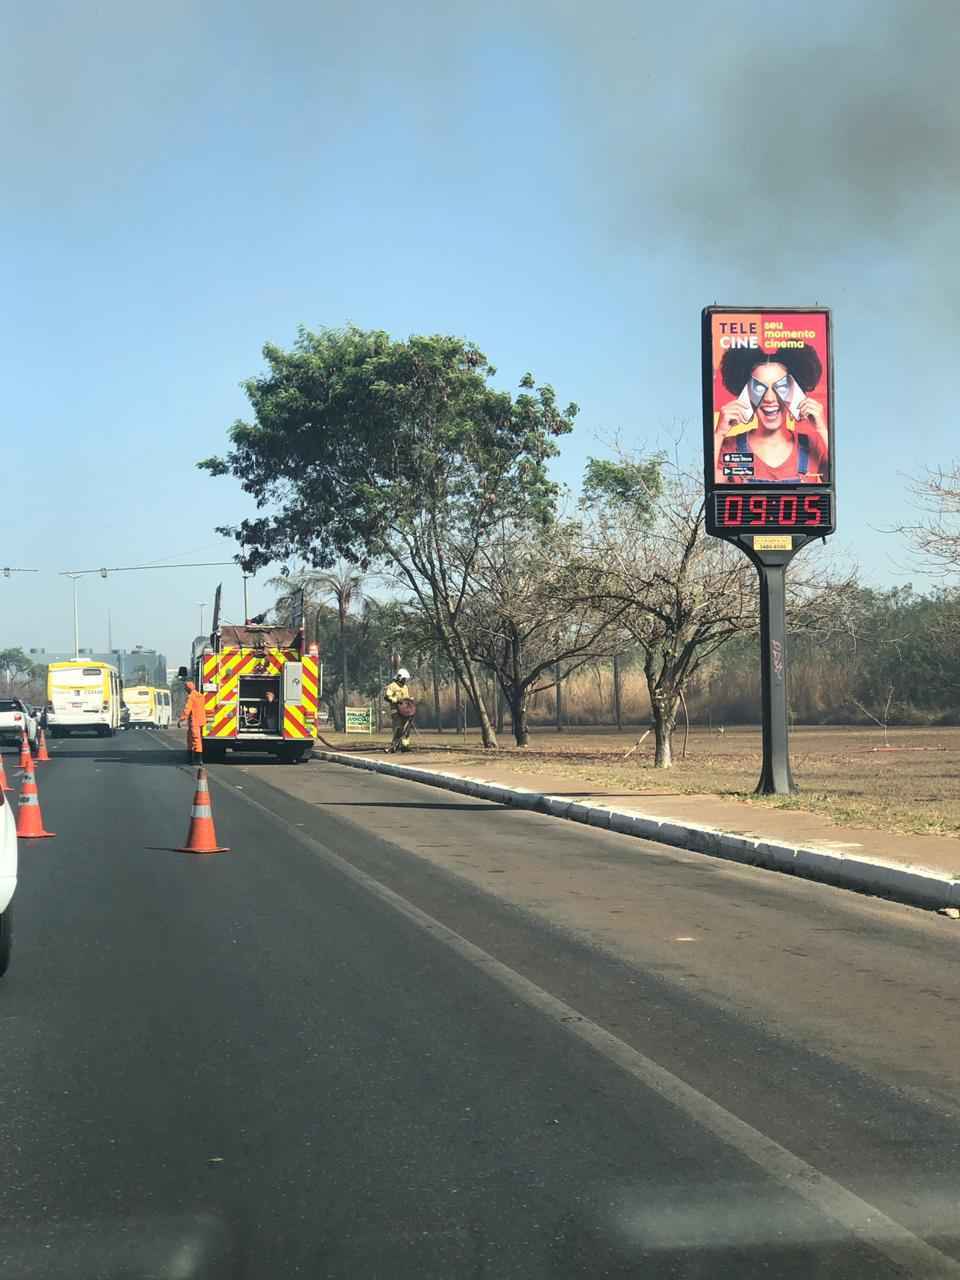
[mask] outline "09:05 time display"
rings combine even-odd
[[[749,493],[715,493],[716,526],[729,529],[762,529],[767,528],[809,530],[827,530],[831,527],[829,493]]]

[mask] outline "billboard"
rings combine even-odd
[[[371,705],[363,708],[349,707],[345,708],[345,733],[356,733],[373,734],[375,729],[374,720],[374,709]]]
[[[705,473],[708,531],[723,537],[754,530],[794,531],[818,535],[833,532],[833,400],[830,313],[826,308],[767,309],[713,306],[703,310],[702,347]]]

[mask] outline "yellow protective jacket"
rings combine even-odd
[[[394,680],[386,688],[384,697],[389,706],[392,711],[396,711],[398,703],[406,699],[410,699],[411,695],[407,684]]]

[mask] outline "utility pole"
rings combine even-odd
[[[79,649],[79,627],[78,604],[78,583],[81,573],[65,573],[60,576],[66,576],[71,578],[73,583],[73,604],[74,626],[74,656],[77,660],[80,656]]]

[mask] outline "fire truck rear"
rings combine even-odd
[[[316,740],[320,669],[316,645],[304,654],[303,630],[265,625],[222,625],[216,625],[210,637],[198,637],[193,646],[191,667],[193,679],[206,701],[206,723],[203,733],[203,755],[206,760],[223,760],[227,751],[268,752],[287,762],[297,763],[309,754]]]

